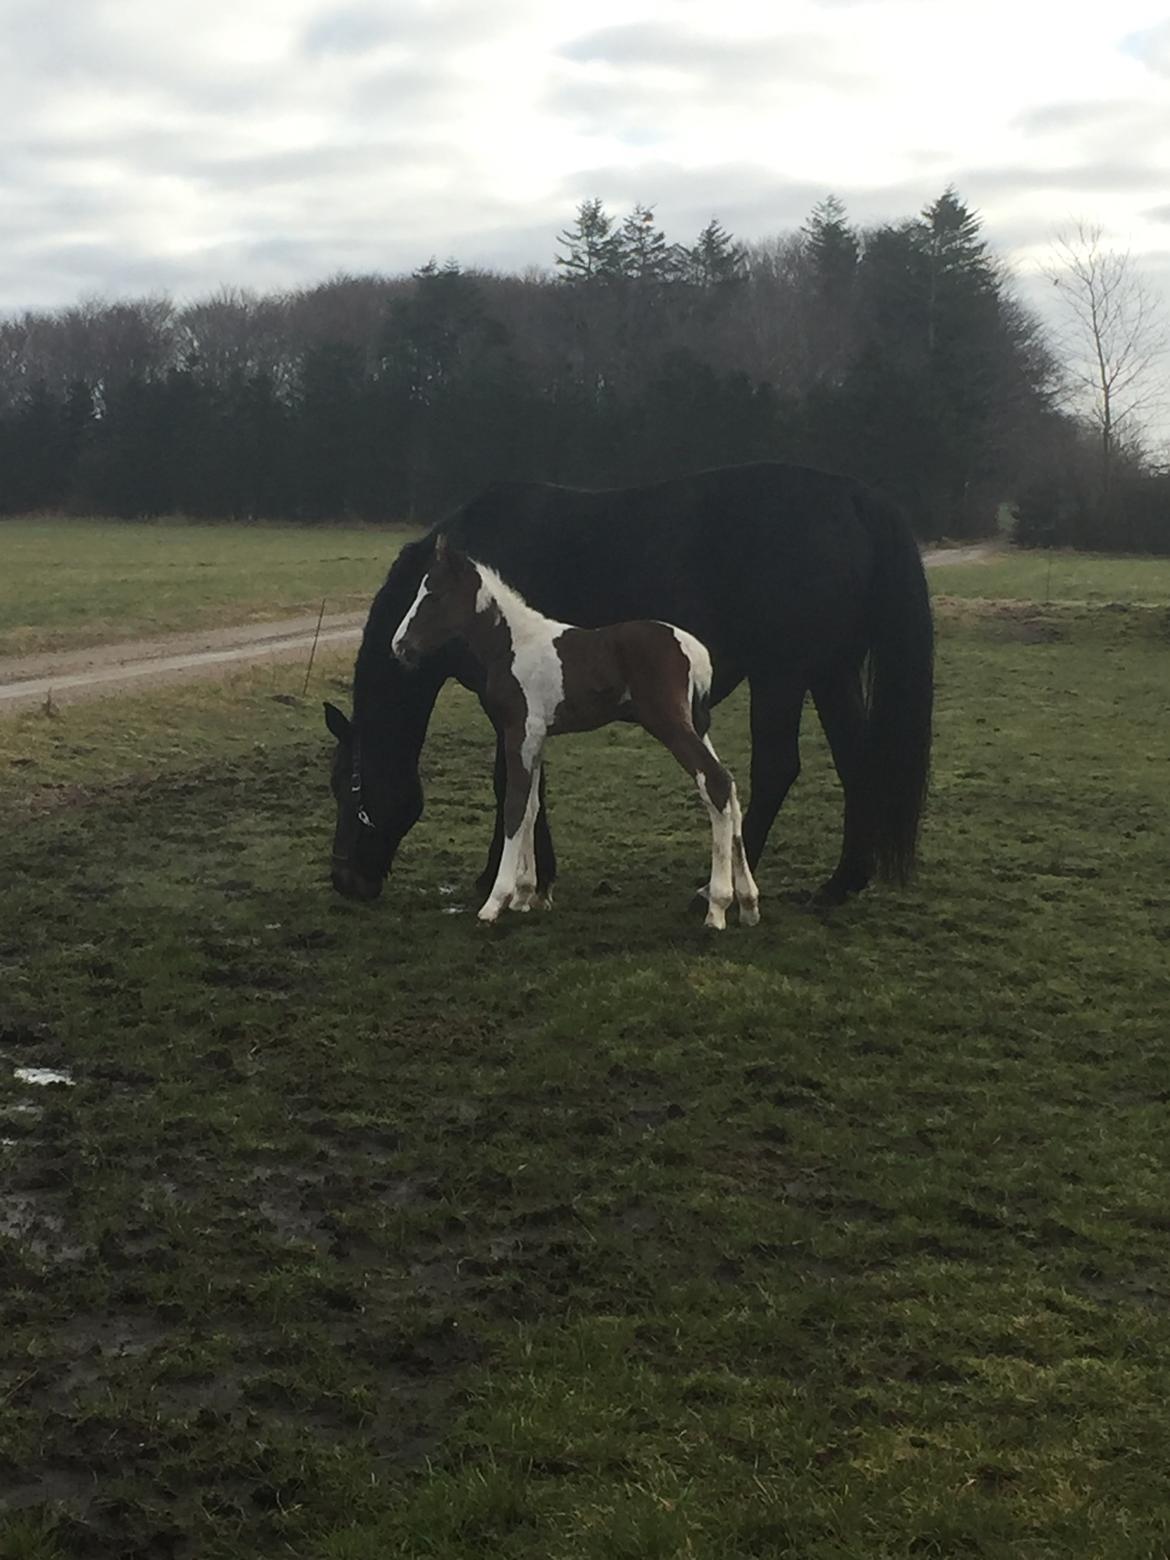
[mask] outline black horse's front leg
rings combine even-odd
[[[498,875],[504,840],[504,803],[507,787],[507,763],[502,733],[497,731],[496,751],[493,772],[493,786],[496,802],[495,825],[485,868],[476,881],[477,891],[483,896],[490,892]],[[547,903],[551,902],[552,889],[556,878],[556,857],[548,822],[546,804],[546,765],[541,765],[539,787],[539,809],[535,823],[534,836],[537,876],[537,896]]]

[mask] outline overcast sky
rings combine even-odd
[[[788,231],[830,190],[859,221],[908,216],[950,183],[983,212],[992,244],[1028,267],[1054,228],[1078,216],[1100,223],[1164,283],[1170,276],[1170,4],[1165,0],[607,0],[357,0],[0,0],[0,196],[0,311],[163,289],[183,298],[226,284],[265,289],[308,282],[338,271],[411,270],[432,256],[491,266],[548,265],[580,199],[596,195],[619,214],[639,200],[654,206],[671,239],[690,239],[714,213],[740,238]]]

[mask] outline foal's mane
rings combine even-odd
[[[550,621],[526,600],[516,588],[508,583],[494,568],[471,555],[467,555],[468,561],[476,570],[481,582],[476,604],[478,610],[483,610],[485,596],[505,619],[512,618],[534,617],[544,621]]]

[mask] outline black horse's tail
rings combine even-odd
[[[879,551],[872,599],[867,684],[867,794],[871,817],[874,864],[881,877],[904,882],[913,871],[919,828],[928,790],[932,731],[933,683],[933,622],[926,579],[917,544],[904,517],[891,505],[868,494],[866,506]]]

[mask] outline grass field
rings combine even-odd
[[[0,656],[70,649],[120,640],[314,613],[326,597],[328,612],[363,609],[379,584],[392,558],[412,532],[404,528],[268,525],[236,526],[167,521],[155,524],[88,520],[0,520]]]
[[[705,823],[667,758],[630,730],[553,744],[549,793],[563,866],[556,911],[484,932],[468,889],[488,836],[488,751],[480,715],[462,694],[444,697],[426,756],[428,811],[376,907],[342,904],[324,886],[331,823],[319,703],[291,698],[285,668],[0,725],[0,1404],[0,1553],[8,1560],[114,1557],[585,1560],[993,1556],[998,1560],[1153,1560],[1170,1552],[1170,1218],[1166,1200],[1170,898],[1165,869],[1170,650],[1158,618],[1123,634],[1113,613],[1082,639],[1083,613],[1033,632],[1027,619],[959,615],[942,623],[935,785],[919,880],[821,919],[788,901],[832,866],[839,818],[835,783],[810,718],[805,769],[762,868],[763,925],[709,935],[682,908],[705,863]],[[745,778],[745,707],[738,699],[717,715],[719,748]],[[57,1068],[72,1082],[22,1082],[19,1068]],[[317,691],[342,690],[346,665],[334,658]]]
[[[400,546],[416,532],[406,527],[232,526],[175,521],[143,523],[52,519],[0,520],[0,656],[72,649],[127,639],[315,613],[324,597],[329,612],[361,609],[367,604]],[[1095,557],[1066,553],[1004,551],[982,561],[932,569],[932,588],[939,595],[1013,603],[1170,604],[1170,560]]]
[[[1041,603],[1082,602],[1092,605],[1111,603],[1160,605],[1170,603],[1170,558],[1106,557],[1062,551],[1021,551],[1004,549],[982,560],[931,569],[931,585],[936,594],[957,597]]]

